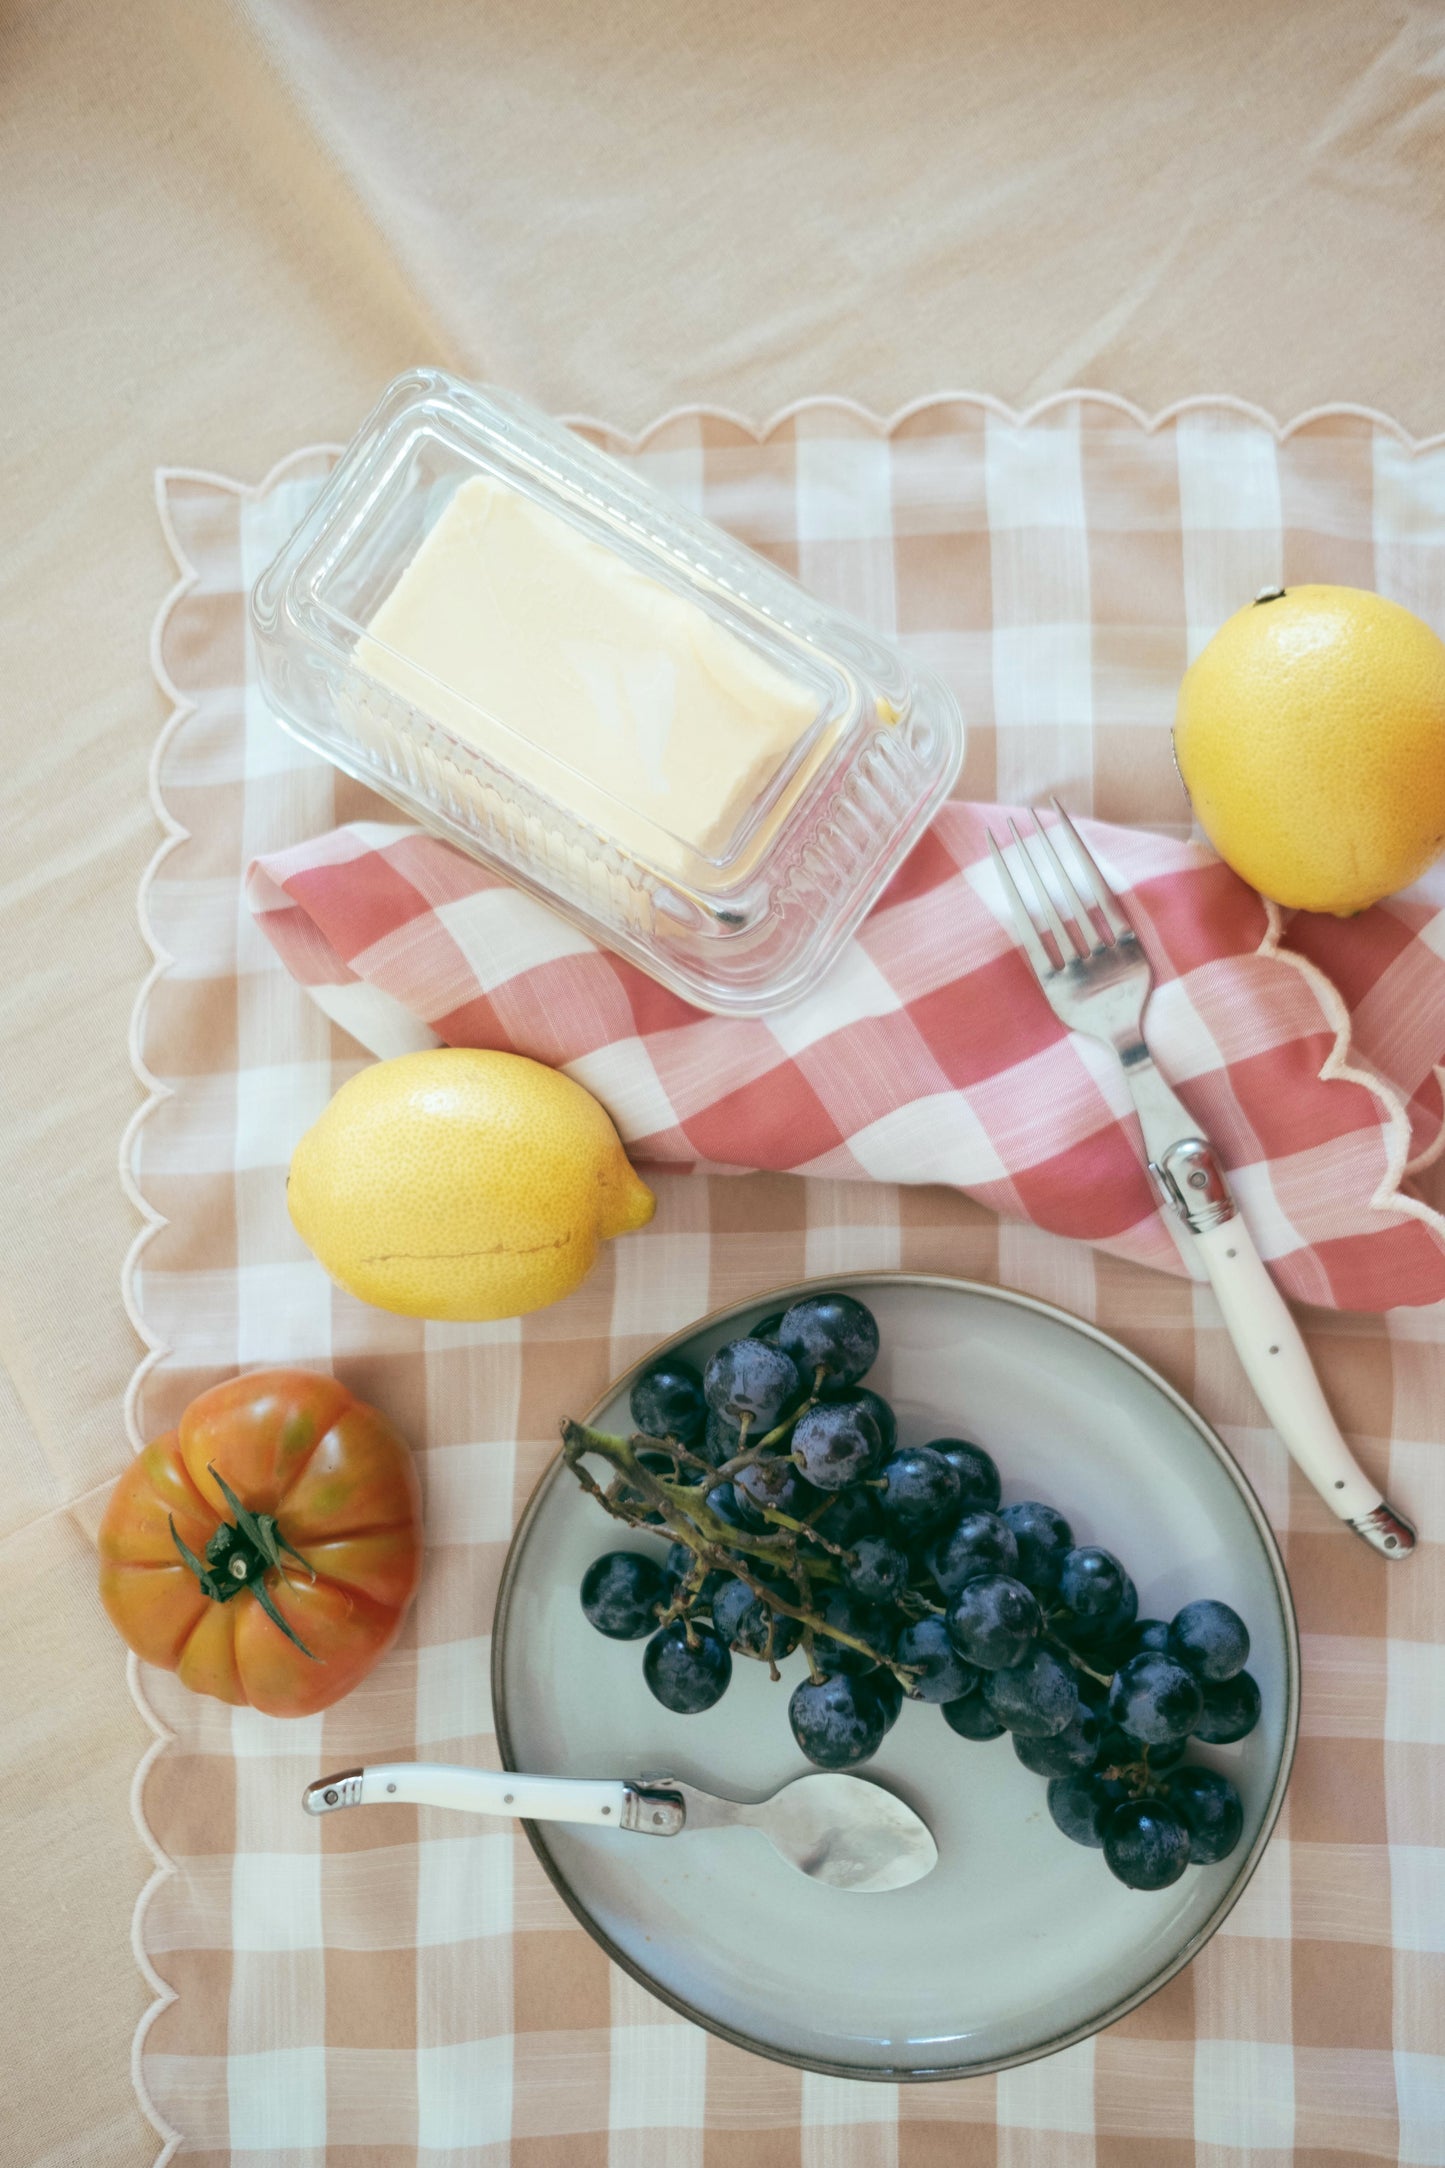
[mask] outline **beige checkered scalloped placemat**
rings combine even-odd
[[[254,492],[203,474],[162,475],[160,510],[183,576],[156,629],[157,668],[177,707],[156,754],[156,803],[169,832],[142,904],[160,961],[137,1012],[136,1060],[156,1096],[127,1141],[127,1175],[152,1224],[133,1262],[127,1297],[152,1349],[131,1396],[136,1440],[167,1427],[191,1394],[241,1365],[327,1363],[392,1414],[419,1447],[432,1547],[404,1642],[366,1686],[326,1716],[286,1726],[187,1696],[168,1674],[140,1674],[136,1691],[167,1734],[148,1759],[138,1797],[162,1866],[137,1910],[137,1949],[158,1995],[136,2045],[141,2097],[186,2160],[306,2168],[1004,2168],[1244,2168],[1244,2164],[1445,2163],[1445,1585],[1435,1544],[1392,1573],[1330,1520],[1265,1431],[1205,1293],[989,1216],[952,1194],[760,1177],[661,1176],[654,1228],[610,1250],[586,1288],[554,1311],[486,1328],[418,1324],[362,1308],[331,1288],[288,1227],[281,1179],[294,1140],[362,1056],[282,971],[241,902],[245,862],[378,805],[275,728],[246,675],[243,593],[316,488],[327,454],[289,461]],[[304,1823],[294,1802],[319,1769],[390,1757],[489,1758],[488,1637],[497,1580],[514,1518],[551,1451],[556,1423],[653,1341],[713,1306],[806,1274],[896,1266],[994,1279],[1058,1302],[1120,1336],[1194,1399],[1240,1457],[1282,1536],[1298,1602],[1306,1663],[1302,1740],[1285,1818],[1247,1895],[1200,1958],[1151,2001],[1097,2039],[1001,2077],[903,2089],[814,2078],[743,2055],[676,2018],[611,1966],[560,1905],[522,1838],[419,1811]],[[1445,447],[1413,448],[1384,420],[1347,409],[1309,418],[1280,439],[1264,417],[1221,402],[1197,402],[1151,428],[1118,401],[1055,400],[1022,422],[975,398],[930,401],[886,429],[843,403],[808,403],[758,438],[729,417],[672,415],[631,452],[652,476],[910,646],[952,680],[972,725],[963,794],[1014,800],[1057,787],[1075,808],[1161,826],[1178,818],[1166,730],[1182,665],[1240,599],[1282,576],[1378,585],[1445,627]],[[1440,1487],[1445,1318],[1315,1318],[1314,1356],[1359,1457],[1431,1533]]]

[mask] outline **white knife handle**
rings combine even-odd
[[[625,1782],[562,1779],[483,1770],[436,1763],[401,1763],[347,1771],[309,1785],[302,1797],[305,1810],[315,1816],[358,1805],[409,1804],[435,1806],[477,1814],[573,1822],[605,1827],[622,1827],[632,1789]]]
[[[1301,1333],[1265,1266],[1242,1217],[1237,1213],[1213,1226],[1196,1230],[1194,1235],[1236,1351],[1258,1397],[1287,1450],[1331,1510],[1386,1556],[1400,1558],[1414,1549],[1415,1532],[1388,1504],[1355,1460],[1329,1408]]]

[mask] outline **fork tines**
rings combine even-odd
[[[1075,879],[1035,811],[1032,838],[1027,840],[1012,816],[1009,822],[1020,880],[1016,880],[991,830],[988,840],[1021,943],[1040,978],[1112,946],[1129,933],[1128,922],[1064,808],[1055,796],[1051,802],[1067,837],[1083,883]],[[1064,908],[1061,914],[1050,886],[1050,875],[1057,886]],[[1057,947],[1057,956],[1051,955],[1043,936],[1050,935]]]

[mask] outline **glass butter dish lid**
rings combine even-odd
[[[864,627],[827,607],[774,567],[522,401],[428,369],[392,383],[299,527],[255,586],[250,609],[262,687],[278,719],[305,743],[393,800],[416,820],[532,891],[693,1004],[717,1012],[760,1015],[810,992],[946,797],[962,761],[963,727],[949,691]]]

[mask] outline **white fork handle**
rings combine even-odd
[[[1242,1217],[1238,1214],[1193,1235],[1241,1362],[1270,1420],[1294,1460],[1331,1510],[1386,1556],[1401,1557],[1414,1548],[1414,1530],[1396,1514],[1356,1462],[1328,1406],[1302,1335],[1266,1268]]]
[[[604,1827],[621,1827],[630,1788],[622,1781],[571,1780],[476,1769],[454,1765],[412,1762],[351,1770],[309,1785],[302,1798],[307,1812],[318,1815],[357,1805],[414,1804],[442,1807],[476,1814],[572,1822]]]

